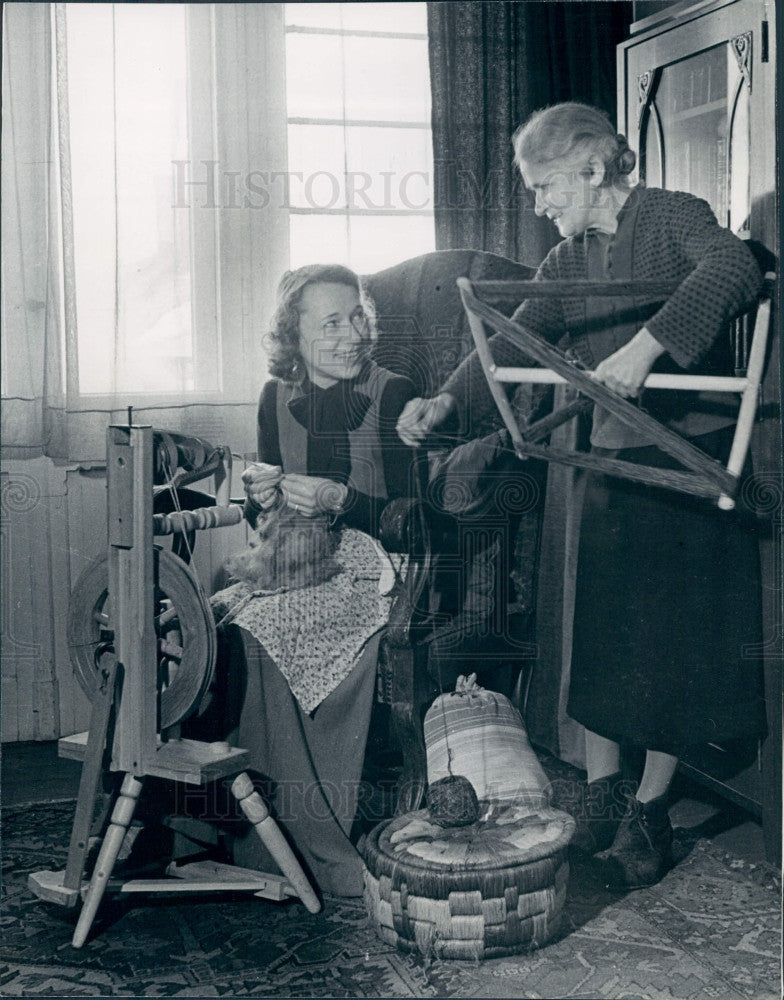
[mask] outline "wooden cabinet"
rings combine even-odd
[[[780,260],[779,215],[777,210],[775,4],[764,0],[702,0],[696,3],[638,5],[640,12],[654,11],[632,25],[630,39],[618,47],[618,126],[638,152],[640,178],[648,185],[688,191],[709,201],[720,222],[746,238],[756,240]],[[761,555],[764,599],[763,652],[769,727],[768,737],[757,747],[709,746],[684,763],[690,772],[731,799],[762,816],[769,858],[779,857],[781,834],[781,668],[784,657],[784,630],[782,622],[781,538],[784,531],[784,494],[781,483],[781,407],[779,310],[774,307],[774,334],[752,449],[755,473],[749,491],[766,491],[767,503],[756,504],[762,530]]]
[[[678,4],[634,24],[630,40],[618,47],[620,89],[618,115],[621,127],[639,153],[640,175],[648,185],[689,191],[708,200],[721,222],[736,232],[750,234],[777,252],[777,220],[775,208],[775,7],[760,0],[715,0],[691,5]]]

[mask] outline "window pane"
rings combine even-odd
[[[345,36],[345,59],[346,117],[363,119],[430,122],[430,96],[427,42],[422,40],[356,37]]]
[[[665,183],[668,189],[687,191],[707,201],[725,225],[727,216],[727,173],[728,95],[733,66],[738,70],[729,44],[707,49],[663,67],[655,100],[662,110]]]
[[[352,216],[350,220],[350,235],[349,266],[361,273],[370,273],[435,249],[435,234],[433,218],[420,216],[392,216],[386,217]]]
[[[291,206],[303,208],[322,209],[344,208],[346,203],[344,176],[345,172],[345,129],[341,126],[301,125],[290,125],[288,130],[290,185]]]
[[[172,210],[172,162],[188,156],[185,10],[179,5],[166,9],[116,4],[117,66],[118,192],[121,196],[120,230],[120,351],[123,376],[120,390],[193,391],[193,348],[190,309],[189,224],[187,212]],[[212,378],[217,377],[217,367],[212,367]]]
[[[348,263],[348,224],[346,216],[291,215],[290,224],[290,265],[292,269],[311,263]]]
[[[112,53],[111,49],[112,11],[109,5],[78,5],[67,10],[72,191],[77,323],[79,332],[78,355],[80,390],[86,393],[107,392],[112,388],[114,367],[115,295],[114,262],[116,248],[113,173],[114,149],[112,128],[113,108],[111,88],[103,83],[112,79]]]
[[[303,27],[323,27],[344,29],[426,33],[427,27],[426,4],[422,2],[377,2],[329,3],[289,3],[285,5],[285,24]]]
[[[291,215],[291,269],[312,263],[344,263],[361,273],[370,273],[435,249],[435,234],[433,216],[339,216]]]
[[[286,38],[287,108],[289,117],[327,118],[338,119],[346,118],[391,121],[413,121],[430,124],[430,99],[427,43],[423,40],[326,35],[288,34]]]
[[[721,225],[727,224],[727,213],[726,208],[729,188],[729,228],[734,232],[749,231],[751,163],[750,94],[749,88],[739,80],[735,85],[736,99],[734,113],[730,114],[731,131],[729,139],[729,160],[722,156],[721,137],[717,140],[719,161],[718,191],[716,213]]]
[[[652,101],[652,109],[648,112],[644,130],[645,141],[641,148],[641,171],[647,186],[662,187],[662,163],[658,119],[655,107]]]
[[[285,3],[285,22],[287,26],[294,25],[305,27],[325,27],[337,29],[342,27],[342,3]]]
[[[345,207],[348,193],[349,209],[391,210],[432,210],[432,137],[429,129],[414,129],[304,125],[290,125],[289,133],[290,200],[293,207],[321,210]]]
[[[348,127],[346,131],[346,156],[349,205],[351,209],[433,209],[432,173],[432,137],[430,129],[416,129],[357,127]]]
[[[346,31],[343,35],[288,33],[287,57],[289,136],[292,206],[315,214],[291,216],[291,263],[293,267],[318,259],[344,261],[360,271],[371,271],[434,248],[432,148],[427,40],[349,34],[353,31],[408,32],[426,34],[426,6],[422,3],[287,5],[287,24]],[[290,121],[294,118],[332,118],[342,122],[357,120],[390,125],[300,125]],[[318,210],[345,208],[347,216],[320,216]],[[361,212],[390,213],[383,215],[354,215]],[[404,127],[407,122],[422,124],[419,128]],[[393,213],[427,212],[423,216]]]
[[[413,32],[425,34],[427,30],[426,2],[360,2],[360,3],[342,3],[343,28],[348,29],[393,32]]]
[[[332,118],[342,119],[344,114],[343,89],[343,39],[338,35],[286,34],[286,68],[287,112],[289,117]]]

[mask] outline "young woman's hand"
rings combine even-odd
[[[252,463],[243,471],[242,480],[246,495],[254,503],[263,510],[269,508],[273,504],[278,487],[283,477],[281,466],[272,465],[265,463]]]
[[[348,489],[345,485],[326,478],[299,474],[289,474],[282,477],[281,488],[284,498],[288,506],[299,513],[311,517],[326,513],[335,513],[341,509],[347,497]]]
[[[418,447],[432,430],[446,418],[455,406],[454,397],[447,393],[442,393],[434,397],[426,399],[420,398],[415,398],[408,401],[402,411],[397,423],[397,432],[402,441],[410,447]]]
[[[593,372],[593,377],[621,396],[628,397],[637,397],[654,363],[665,351],[661,344],[643,327],[628,343],[600,363]]]

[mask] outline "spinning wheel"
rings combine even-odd
[[[197,710],[213,679],[216,651],[216,631],[210,610],[201,594],[197,578],[187,565],[174,554],[164,549],[156,549],[158,580],[155,596],[154,620],[157,643],[160,728],[165,730],[186,718]],[[92,701],[101,675],[98,661],[101,651],[113,645],[115,634],[112,607],[109,595],[109,569],[107,557],[103,557],[86,568],[75,585],[69,607],[67,638],[72,665],[82,690]]]
[[[238,523],[242,516],[241,507],[226,505],[153,515],[153,429],[131,425],[110,427],[107,435],[108,555],[87,568],[76,584],[69,609],[67,640],[77,679],[92,703],[89,731],[59,740],[59,754],[81,760],[83,765],[65,872],[32,872],[27,883],[38,897],[71,907],[84,900],[72,941],[77,948],[84,944],[113,871],[147,776],[194,784],[225,780],[244,814],[284,875],[267,875],[210,862],[167,866],[165,878],[129,880],[118,891],[170,892],[241,890],[272,900],[296,895],[311,912],[318,912],[321,904],[293,852],[244,770],[249,754],[224,742],[208,743],[180,738],[175,725],[197,710],[212,681],[217,651],[215,624],[195,573],[178,556],[153,544],[154,535],[180,534]],[[88,885],[83,878],[102,772],[106,767],[123,775]],[[220,449],[221,473],[215,477],[227,486],[230,480],[230,452]]]

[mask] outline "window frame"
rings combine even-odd
[[[345,220],[346,237],[345,247],[348,260],[351,256],[351,219],[360,217],[381,218],[398,218],[411,217],[428,218],[432,220],[433,250],[435,249],[435,208],[382,208],[352,207],[347,196],[343,207],[313,207],[293,205],[289,199],[289,219],[296,217],[339,217]],[[292,126],[329,126],[342,128],[344,132],[344,153],[346,148],[345,134],[348,128],[373,128],[421,130],[430,133],[432,128],[429,116],[424,121],[413,121],[400,118],[387,120],[344,117],[339,118],[313,115],[291,115],[287,106],[286,113],[287,134]],[[285,37],[293,34],[338,36],[342,39],[349,37],[384,38],[395,40],[414,40],[427,42],[428,32],[397,31],[290,24],[285,14]],[[432,183],[434,167],[431,148],[429,175]],[[344,187],[350,171],[345,170],[343,177]],[[289,162],[289,171],[293,177],[293,167]],[[295,9],[300,4],[285,4]]]

